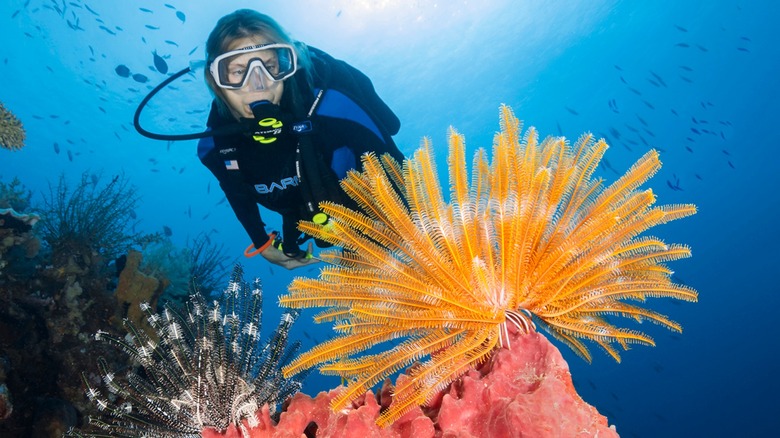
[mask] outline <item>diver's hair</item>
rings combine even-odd
[[[306,45],[291,38],[289,34],[271,17],[251,9],[241,9],[221,17],[207,39],[206,46],[206,55],[207,65],[205,73],[205,81],[215,96],[218,110],[221,116],[227,117],[231,115],[224,96],[224,90],[217,85],[208,70],[208,66],[217,56],[228,51],[229,44],[238,39],[261,35],[273,43],[289,44],[293,46],[298,60],[298,69],[302,71],[306,77],[306,82],[311,86],[312,82],[311,63],[309,52]]]

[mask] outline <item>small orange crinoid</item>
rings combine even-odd
[[[423,362],[411,371],[409,381],[395,389],[393,405],[377,420],[380,425],[388,425],[417,405],[422,405],[470,368],[485,361],[494,349],[507,343],[507,322],[528,333],[537,323],[590,362],[590,354],[583,340],[592,340],[618,361],[616,344],[626,350],[629,343],[655,345],[647,334],[614,326],[604,318],[606,314],[651,321],[678,332],[681,326],[662,315],[631,303],[651,297],[667,297],[696,302],[696,291],[671,282],[671,271],[662,263],[689,256],[689,248],[639,234],[653,226],[696,213],[693,205],[654,206],[655,194],[638,188],[661,167],[657,151],[648,152],[611,186],[603,187],[601,179],[591,179],[608,145],[586,134],[572,146],[562,137],[539,140],[533,127],[521,135],[520,124],[507,106],[501,108],[501,131],[495,136],[492,164],[487,161],[485,150],[476,151],[470,178],[466,172],[464,138],[452,129],[449,135],[450,202],[444,200],[428,140],[402,167],[389,157],[363,156],[363,172],[352,171],[341,184],[364,212],[358,212],[327,202],[321,207],[331,218],[326,226],[302,223],[301,230],[346,249],[325,253],[322,258],[329,263],[318,279],[297,278],[279,304],[295,308],[328,307],[314,319],[318,322],[334,321],[338,336],[304,353],[283,370],[285,377],[319,364],[322,372],[345,377],[350,384],[333,400],[334,411],[342,408],[393,373],[418,360]],[[365,350],[391,340],[399,340],[388,351],[360,355]]]

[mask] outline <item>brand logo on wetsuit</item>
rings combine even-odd
[[[271,117],[267,117],[258,121],[259,130],[255,131],[252,136],[255,141],[265,144],[273,143],[282,132],[283,123],[275,118]]]
[[[289,187],[295,187],[299,185],[299,180],[297,176],[294,176],[285,178],[278,182],[273,182],[269,185],[263,184],[255,184],[255,188],[258,194],[267,194],[271,193],[275,190],[283,190]]]

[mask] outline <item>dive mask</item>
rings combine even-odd
[[[297,58],[292,45],[272,43],[250,46],[227,52],[216,57],[209,65],[209,70],[217,85],[222,88],[237,90],[241,89],[248,84],[252,85],[254,89],[265,89],[274,82],[282,81],[292,76],[297,71]]]

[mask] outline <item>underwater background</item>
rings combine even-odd
[[[403,121],[395,142],[409,156],[426,136],[433,141],[442,182],[446,184],[446,131],[451,125],[465,136],[469,152],[491,146],[500,104],[509,104],[526,127],[535,125],[541,136],[564,135],[573,141],[588,130],[611,144],[599,173],[611,183],[651,147],[660,151],[663,168],[649,183],[661,204],[694,203],[700,210],[695,216],[660,227],[652,234],[692,247],[693,258],[671,263],[677,281],[697,289],[698,304],[653,300],[647,305],[684,325],[682,335],[654,327],[642,327],[656,338],[657,347],[633,347],[619,364],[597,352],[589,365],[567,348],[561,348],[581,397],[600,411],[625,437],[766,436],[778,433],[778,332],[776,321],[780,288],[769,274],[778,266],[780,183],[773,130],[780,111],[780,50],[774,28],[780,17],[780,2],[638,1],[255,1],[205,2],[5,0],[0,7],[0,101],[22,121],[28,135],[22,151],[0,150],[0,181],[20,180],[38,203],[62,175],[75,184],[85,173],[101,183],[123,174],[141,199],[135,210],[139,232],[163,233],[179,246],[203,232],[244,265],[247,278],[261,278],[265,294],[265,328],[272,329],[280,313],[275,300],[294,276],[316,276],[317,267],[287,272],[264,261],[239,257],[250,241],[230,209],[212,175],[198,161],[195,141],[162,142],[137,135],[132,124],[135,108],[148,91],[167,76],[204,57],[205,39],[219,17],[245,6],[273,16],[295,38],[343,59],[369,75],[380,95]],[[141,122],[146,129],[171,134],[203,131],[211,100],[200,71],[174,83],[151,102]],[[310,312],[304,312],[290,334],[308,348],[328,337],[330,327],[313,325]],[[312,372],[302,390],[311,395],[339,384]],[[280,229],[278,216],[264,212],[269,229]]]

